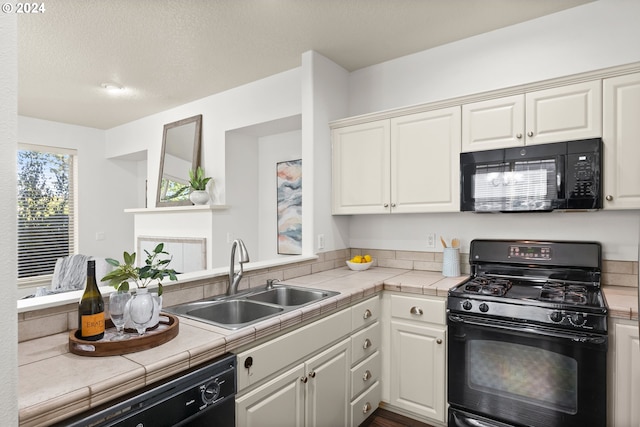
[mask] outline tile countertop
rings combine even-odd
[[[447,278],[436,272],[373,267],[363,272],[350,271],[346,267],[287,280],[288,284],[340,291],[339,295],[281,316],[275,317],[236,331],[231,331],[181,317],[179,334],[171,341],[152,349],[120,356],[100,357],[83,357],[68,352],[68,332],[19,343],[19,418],[21,426],[46,426],[87,410],[142,387],[185,370],[281,330],[321,316],[325,313],[341,308],[382,290],[446,297],[448,289],[465,280],[467,276]],[[637,297],[633,288],[607,287],[616,291],[606,295],[612,316],[631,319],[638,316]]]

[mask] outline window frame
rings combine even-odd
[[[19,142],[17,147],[16,156],[16,165],[18,161],[18,151],[35,151],[45,153],[61,155],[67,155],[71,157],[69,176],[69,221],[70,225],[69,229],[71,236],[69,236],[69,255],[77,254],[79,242],[79,231],[78,227],[79,223],[78,210],[78,171],[79,167],[78,156],[78,150],[54,146],[50,146]],[[21,278],[18,278],[18,271],[16,270],[18,289],[29,288],[40,286],[50,286],[53,277],[53,273]],[[16,204],[17,233],[19,234],[20,228],[18,218],[18,205]],[[16,239],[16,260],[19,253],[18,241]],[[16,166],[16,180],[17,180],[18,169]],[[17,203],[19,200],[19,196],[17,196]]]

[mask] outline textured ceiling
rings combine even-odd
[[[46,13],[18,15],[19,115],[106,129],[299,66],[303,52],[314,50],[351,71],[586,3],[593,0],[181,0],[57,0],[45,3]],[[106,81],[123,85],[126,89],[114,97],[99,86]]]

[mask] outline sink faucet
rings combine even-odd
[[[245,245],[241,239],[237,239],[233,241],[231,249],[231,255],[229,275],[229,287],[226,295],[232,295],[237,293],[237,289],[243,275],[243,263],[249,262],[249,255],[247,249]],[[238,253],[240,268],[239,272],[235,273],[235,256],[236,248],[238,248]]]

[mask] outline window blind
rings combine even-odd
[[[75,188],[76,176],[75,165],[77,156],[75,150],[19,144],[18,150],[17,179],[18,189],[17,204],[17,230],[18,276],[19,282],[34,281],[41,279],[48,279],[53,272],[57,259],[74,254],[76,249],[76,217]]]

